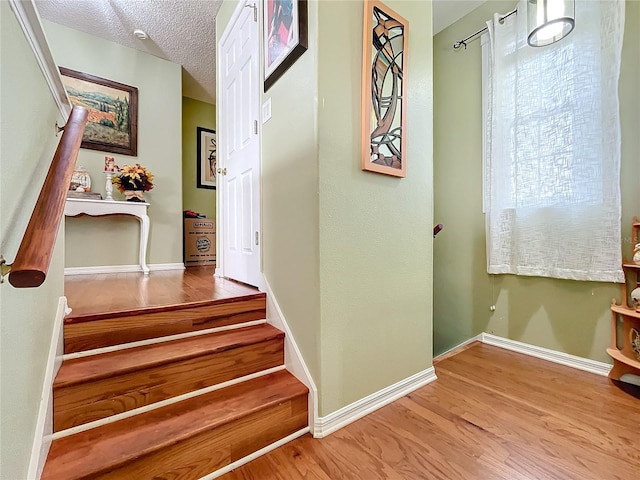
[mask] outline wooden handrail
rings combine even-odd
[[[15,288],[35,287],[39,286],[45,281],[60,225],[64,212],[66,196],[74,169],[89,111],[83,107],[75,106],[72,110],[59,143],[17,253],[9,275],[9,281]]]

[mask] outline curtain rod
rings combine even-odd
[[[464,46],[466,51],[467,46],[466,42],[488,30],[488,27],[484,27],[476,32],[459,41],[458,41],[453,44],[453,48],[456,50],[463,46]],[[512,11],[499,18],[499,22],[502,23],[504,19],[508,18],[512,15],[517,13],[517,8]]]

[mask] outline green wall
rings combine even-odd
[[[319,2],[319,102],[318,117],[319,147],[321,339],[321,416],[329,413],[431,366],[432,334],[432,228],[433,217],[432,138],[432,51],[431,6],[429,2],[388,1],[384,2],[410,22],[406,78],[408,94],[407,133],[407,175],[404,179],[362,171],[360,165],[360,143],[362,71],[362,2]]]
[[[0,2],[0,102],[2,106],[0,114],[0,251],[11,264],[59,140],[53,135],[55,122],[64,123],[34,56],[7,2]],[[27,479],[27,472],[38,412],[54,319],[59,298],[63,295],[64,230],[61,226],[46,282],[36,289],[15,289],[6,280],[0,287],[0,430],[0,479]]]
[[[144,196],[151,205],[148,212],[151,221],[147,260],[149,264],[182,263],[182,118],[181,66],[164,60],[45,20],[44,27],[55,58],[59,65],[137,87],[139,92],[138,113],[138,157],[111,154],[82,148],[77,162],[88,170],[92,180],[92,190],[105,194],[104,155],[114,156],[118,165],[141,163],[154,173],[156,187]],[[66,267],[80,267],[110,265],[134,265],[138,263],[139,224],[133,217],[111,217],[93,218],[85,216],[66,220]],[[114,199],[124,200],[124,196],[115,189]]]
[[[197,127],[201,127],[214,130],[216,126],[216,110],[215,105],[196,100],[188,97],[182,97],[182,204],[183,210],[189,209],[204,214],[209,218],[215,218],[216,208],[216,190],[197,188]]]
[[[270,97],[272,104],[272,118],[262,126],[262,199],[263,271],[303,354],[318,389],[322,390],[320,348],[319,216],[318,179],[318,138],[317,125],[318,103],[318,2],[308,2],[309,48],[295,63],[262,97],[262,102]]]
[[[236,8],[239,0],[224,0],[216,16],[216,41],[218,45],[226,27]],[[220,72],[216,72],[217,75]]]
[[[406,180],[360,171],[359,145],[361,64],[362,60],[362,2],[308,2],[309,48],[262,98],[272,100],[272,118],[262,126],[262,194],[263,272],[275,295],[320,392],[319,414],[323,416],[363,397],[431,366],[431,271],[432,185],[431,6],[426,2],[399,1],[388,3],[415,25],[410,34],[410,82],[408,154],[410,161]],[[217,30],[220,37],[237,3],[233,0],[224,2],[217,19]]]
[[[467,50],[453,51],[452,43],[481,28],[494,12],[506,13],[515,7],[514,1],[491,1],[481,6],[434,37],[434,108],[436,121],[434,132],[435,223],[444,223],[445,229],[437,237],[434,248],[434,353],[439,354],[482,332],[488,332],[511,339],[605,362],[611,362],[605,351],[609,341],[610,305],[612,297],[619,298],[619,285],[506,275],[489,276],[486,271],[484,216],[482,212],[481,49],[480,40],[470,41]],[[621,169],[623,246],[624,255],[630,255],[630,223],[633,215],[640,215],[640,193],[637,188],[638,180],[637,159],[640,154],[640,142],[638,132],[640,101],[637,79],[640,75],[640,2],[627,2],[625,36],[620,83],[622,138],[622,165]],[[488,308],[495,304],[497,309],[492,313]]]

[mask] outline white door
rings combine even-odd
[[[218,183],[221,188],[221,203],[220,207],[222,234],[222,275],[255,286],[261,286],[260,259],[260,160],[258,126],[259,98],[259,72],[258,65],[259,47],[258,26],[255,2],[247,2],[234,22],[233,18],[223,37],[219,51],[221,70],[218,75],[221,82],[220,94],[219,163]]]

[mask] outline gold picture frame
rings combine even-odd
[[[83,137],[81,148],[103,151],[118,154],[137,156],[138,88],[67,68],[60,67],[62,81],[72,104],[82,106],[89,110],[89,116]]]

